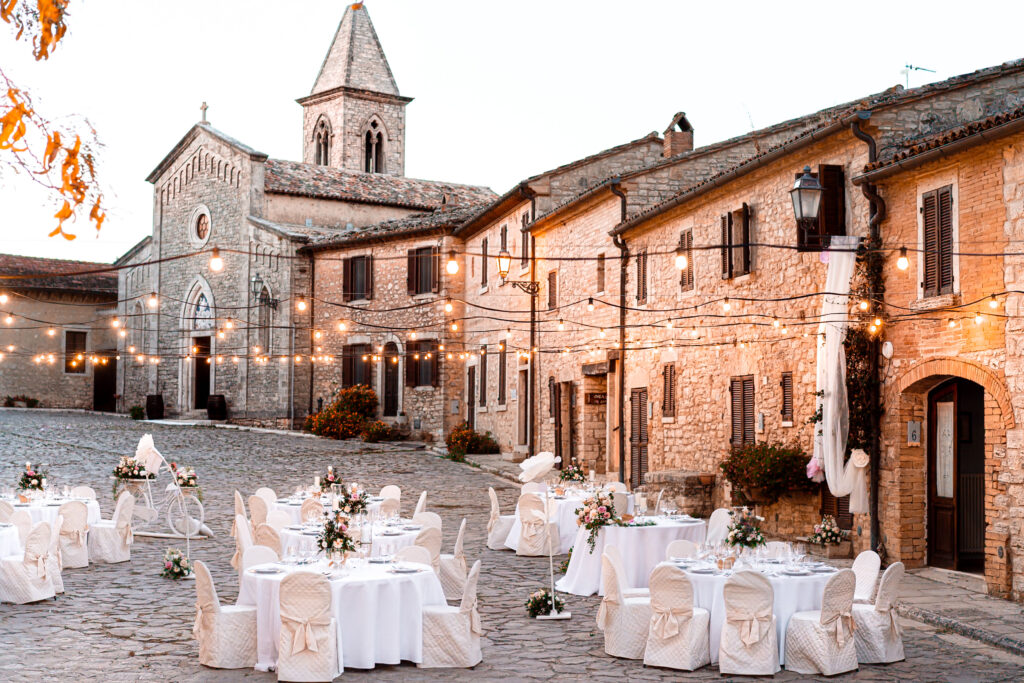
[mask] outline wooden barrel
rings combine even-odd
[[[212,394],[208,397],[207,406],[208,419],[222,421],[227,419],[227,407],[224,395],[216,394]]]
[[[164,419],[164,404],[162,394],[155,394],[153,395],[147,395],[146,404],[146,415],[148,420],[160,420]]]

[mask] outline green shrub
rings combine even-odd
[[[342,412],[354,413],[367,418],[373,418],[379,403],[376,393],[367,385],[356,385],[341,390],[332,405]]]
[[[774,504],[784,495],[794,493],[813,492],[819,485],[807,477],[806,468],[810,457],[797,445],[761,442],[737,447],[720,466],[722,472],[744,503]]]
[[[320,412],[307,417],[304,428],[316,435],[334,439],[350,439],[358,437],[362,431],[366,420],[362,415],[338,409],[335,403]]]
[[[380,420],[376,420],[365,423],[361,436],[364,442],[373,443],[384,441],[395,440],[399,437],[397,431],[388,424]]]
[[[143,407],[138,405],[134,405],[129,408],[129,414],[132,420],[141,420],[145,418],[145,412]]]
[[[488,454],[500,452],[499,446],[489,432],[481,434],[469,427],[468,423],[463,422],[448,433],[446,440],[449,458],[462,461],[467,453]]]

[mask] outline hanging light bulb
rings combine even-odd
[[[120,326],[120,322],[118,318],[114,317],[111,321],[111,325],[113,328],[117,328]]]
[[[236,356],[232,356],[232,361],[234,364],[238,364],[239,360],[240,359]]]
[[[318,330],[314,332],[314,339],[319,340],[322,338],[322,332]]]
[[[591,296],[588,301],[588,305],[587,306],[588,312],[593,312],[595,307],[594,304],[594,300]]]
[[[695,338],[699,337],[699,333],[698,328],[694,327],[691,332],[691,337]]]
[[[599,331],[599,335],[600,337],[604,337],[606,336],[606,332],[604,328],[601,328]]]
[[[560,331],[564,331],[564,321],[561,319],[559,319],[558,324],[558,330]]]
[[[448,259],[446,265],[446,272],[451,275],[457,274],[459,270],[459,265],[455,257],[455,251],[453,250],[449,252]]]
[[[216,334],[217,334],[217,338],[222,340],[226,338],[226,333],[222,330],[218,330]]]
[[[897,267],[899,270],[906,271],[909,267],[909,261],[907,253],[907,249],[905,246],[901,246],[899,253],[899,256],[897,260]]]
[[[951,317],[948,321],[948,327],[953,330],[956,326],[956,322]]]
[[[995,295],[993,294],[990,298],[988,304],[989,302],[989,307],[992,309],[996,309],[998,306],[998,301]]]
[[[135,346],[129,346],[128,349],[129,353],[134,353],[135,351]]]
[[[298,311],[302,312],[307,309],[307,304],[304,298],[300,297],[296,303],[296,307]]]
[[[451,325],[451,330],[454,331],[458,331],[458,325],[456,322],[452,322]]]
[[[788,334],[789,330],[788,331],[788,326],[783,326],[781,331],[783,335],[784,334]]]
[[[51,327],[47,331],[48,336],[53,337],[57,334],[55,329]]]
[[[339,322],[337,326],[339,331],[341,332],[345,332],[347,330],[347,326],[345,322],[341,321],[342,322]]]
[[[867,300],[861,300],[858,305],[860,310],[863,311],[867,311],[869,306],[869,304]]]
[[[676,250],[674,261],[676,268],[681,271],[686,269],[688,265],[688,258],[681,244]]]
[[[666,327],[669,329],[673,329],[674,325],[674,324],[671,318],[667,322]]]
[[[450,352],[446,354],[446,359],[449,360],[449,361],[453,359],[453,354]]]
[[[224,268],[224,262],[217,247],[213,247],[209,264],[210,271],[219,272]]]
[[[868,329],[871,334],[875,334],[876,333],[878,329],[876,325],[872,324],[873,325],[870,325]]]
[[[447,298],[445,304],[445,312],[450,313],[453,311],[453,306],[451,298]]]
[[[9,325],[13,324],[14,320],[14,318],[12,315],[8,314],[9,315],[6,315],[4,320],[5,324]]]
[[[975,314],[974,320],[976,325],[980,325],[984,322],[984,318],[982,313],[980,311]]]
[[[417,334],[415,331],[411,331],[410,334],[410,339],[414,340],[417,338]]]
[[[159,300],[156,293],[152,292],[149,296],[147,302],[149,308],[154,309],[158,306]]]
[[[260,353],[261,347],[259,346],[254,346],[253,349],[254,354],[258,355]]]
[[[725,297],[723,301],[723,310],[727,312],[731,310],[731,304],[728,297]]]
[[[774,318],[772,323],[774,328],[778,329],[781,325],[781,324],[778,318]]]
[[[439,351],[443,351],[445,350],[445,346],[442,342],[442,344],[439,344],[438,349]]]
[[[882,321],[880,318],[876,317],[873,322],[873,324],[877,327],[881,327],[882,323]]]
[[[506,331],[506,339],[510,339],[512,337],[512,333],[511,328],[507,328]]]
[[[5,293],[0,293],[0,304],[6,304],[9,300],[9,296]]]

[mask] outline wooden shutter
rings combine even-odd
[[[529,245],[530,235],[527,228],[528,224],[528,214],[524,213],[521,220],[522,224],[521,231],[521,238],[522,242],[521,247],[521,266],[524,267],[528,265],[529,259]]]
[[[413,295],[417,293],[418,273],[418,257],[417,250],[409,250],[407,253],[407,288],[408,294]]]
[[[439,375],[440,358],[441,354],[436,343],[434,343],[430,346],[432,355],[431,361],[432,365],[431,372],[431,386],[438,387],[440,383],[440,373]]]
[[[791,372],[783,372],[780,384],[782,396],[781,407],[781,419],[785,422],[793,422],[793,384]]]
[[[553,309],[557,307],[557,271],[553,270],[548,272],[548,310]]]
[[[405,369],[405,385],[409,387],[414,387],[417,385],[418,371],[418,362],[414,357],[419,350],[419,344],[416,342],[408,342],[406,345],[405,361],[404,365]]]
[[[500,231],[500,246],[501,250],[507,250],[507,225],[502,225]]]
[[[439,248],[435,246],[430,249],[431,288],[432,293],[438,293],[440,290],[440,252]]]
[[[597,256],[596,267],[596,292],[605,292],[605,255],[602,253]]]
[[[354,347],[350,345],[346,345],[343,349],[342,378],[342,385],[347,388],[354,384],[354,355],[355,351]]]
[[[482,347],[479,358],[480,359],[479,366],[479,405],[486,408],[487,402],[487,361],[488,357],[486,353],[486,347]]]
[[[752,376],[748,376],[743,379],[743,443],[747,444],[751,444],[755,442],[754,393],[754,380]]]
[[[823,482],[821,486],[821,506],[820,513],[822,516],[827,515],[831,515],[835,518],[841,530],[852,530],[853,526],[853,516],[849,509],[849,505],[850,499],[849,495],[837,499],[830,493],[827,483]]]
[[[636,289],[636,296],[637,302],[641,304],[646,303],[647,299],[647,251],[637,253],[636,258],[637,278]]]
[[[938,265],[938,286],[939,294],[948,294],[953,292],[953,234],[952,205],[952,186],[946,186],[936,191],[937,199]]]
[[[742,244],[740,247],[740,264],[739,269],[741,274],[746,274],[751,272],[751,252],[750,243],[751,239],[750,226],[750,212],[747,203],[742,203],[741,216]]]
[[[648,468],[648,439],[647,408],[648,398],[646,389],[632,389],[631,394],[631,422],[630,439],[631,453],[630,457],[631,469],[631,482],[635,488],[643,483],[643,477]]]
[[[818,226],[819,242],[822,247],[827,246],[828,241],[826,236],[845,235],[845,179],[843,166],[838,165],[819,165],[817,176],[819,181],[823,188],[818,218]]]
[[[682,233],[680,237],[680,246],[687,259],[687,266],[681,271],[680,280],[680,286],[683,291],[694,289],[694,269],[692,247],[692,230],[687,230]]]
[[[343,277],[343,301],[347,302],[353,300],[352,291],[353,271],[351,258],[347,258],[342,261]]]
[[[481,243],[481,281],[480,283],[481,287],[486,287],[488,283],[488,239],[484,238]]]
[[[373,276],[374,270],[374,262],[372,254],[364,257],[365,279],[366,284],[365,288],[364,297],[366,299],[373,299],[374,289],[374,280]]]
[[[730,443],[734,448],[742,445],[743,431],[743,383],[741,378],[733,378],[730,382],[731,416],[731,436]]]
[[[549,403],[549,418],[555,418],[556,394],[556,385],[553,377],[549,377],[548,383]]]
[[[498,384],[498,404],[506,404],[507,367],[507,347],[504,345],[499,353]]]
[[[663,371],[663,400],[662,404],[663,410],[663,417],[674,417],[676,412],[675,389],[676,385],[675,366],[670,364],[664,366]]]
[[[732,250],[732,244],[731,233],[732,221],[731,214],[723,214],[721,217],[721,267],[722,279],[730,279],[733,275]]]

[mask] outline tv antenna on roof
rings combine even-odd
[[[923,71],[931,73],[936,73],[936,71],[928,68],[907,64],[901,72],[905,75],[906,81],[906,88],[909,89],[909,75],[911,71]]]

